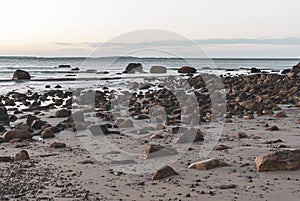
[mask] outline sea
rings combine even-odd
[[[119,80],[125,80],[130,79],[130,81],[146,77],[164,77],[172,75],[179,76],[177,69],[183,66],[192,66],[197,69],[197,73],[207,73],[219,75],[231,75],[248,74],[250,69],[253,67],[260,69],[263,71],[274,73],[279,73],[284,69],[288,69],[300,62],[300,58],[210,58],[157,58],[119,57],[84,58],[84,57],[32,57],[6,57],[0,57],[0,84],[1,94],[11,91],[44,91],[46,85],[50,85],[50,88],[54,88],[58,85],[65,89],[80,88],[91,88],[97,86],[101,86],[112,85],[116,87],[120,84]],[[145,72],[134,74],[121,74],[129,63],[141,63]],[[30,81],[11,81],[14,71],[20,69],[29,72],[32,78]],[[163,66],[167,68],[167,74],[149,74],[151,66]],[[60,65],[70,65],[72,68],[59,68]]]

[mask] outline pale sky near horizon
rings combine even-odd
[[[165,0],[112,0],[108,1],[96,0],[53,0],[49,1],[33,0],[2,0],[0,4],[0,23],[1,27],[0,38],[0,55],[25,55],[48,56],[88,56],[94,47],[86,44],[105,42],[123,33],[144,29],[159,29],[166,30],[180,34],[191,40],[198,40],[212,39],[209,44],[202,44],[203,48],[211,55],[215,57],[299,57],[300,49],[300,42],[291,45],[290,38],[300,38],[300,19],[299,14],[300,0],[288,0],[284,1],[278,0],[249,0],[245,1],[237,0],[187,0],[183,1]],[[213,40],[220,39],[251,39],[260,40],[261,45],[256,42],[230,41],[223,45]],[[284,40],[278,43],[272,41],[263,42],[267,39]],[[186,52],[187,56],[193,56],[193,52]],[[108,50],[107,54],[117,54]]]

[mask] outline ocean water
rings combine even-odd
[[[150,67],[158,65],[165,66],[168,70],[167,75],[178,75],[177,70],[179,67],[187,65],[195,67],[199,73],[228,74],[230,73],[231,75],[248,73],[250,68],[254,67],[271,72],[279,72],[284,69],[289,68],[298,63],[300,59],[296,58],[286,59],[287,58],[266,59],[262,58],[256,59],[243,59],[245,58],[223,59],[219,58],[213,59],[203,59],[189,58],[185,59],[175,58],[147,58],[125,57],[120,58],[116,57],[94,58],[51,58],[29,57],[0,57],[0,85],[2,93],[14,90],[43,90],[48,83],[52,87],[58,84],[64,88],[83,87],[89,87],[97,85],[105,85],[113,83],[118,84],[117,79],[133,79],[141,77],[153,76],[157,77],[162,76],[166,76],[166,74],[158,75],[149,74]],[[142,64],[144,69],[145,73],[132,75],[120,74],[128,64],[133,62]],[[20,69],[28,71],[32,77],[32,81],[22,82],[11,81],[13,73],[16,69]],[[71,65],[71,68],[57,68],[62,64],[66,64]],[[79,71],[72,71],[73,68],[79,68]],[[61,80],[67,78],[71,80]],[[97,80],[102,78],[104,81]],[[59,81],[54,79],[59,78]],[[108,72],[105,74],[102,72]]]

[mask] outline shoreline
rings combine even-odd
[[[159,83],[141,76],[140,82],[121,80],[120,89],[115,89],[104,85],[102,89],[92,90],[85,88],[73,92],[60,89],[47,89],[36,93],[29,91],[22,93],[15,91],[1,95],[1,121],[6,124],[3,128],[9,131],[20,130],[27,135],[17,135],[12,138],[6,134],[2,135],[1,152],[0,157],[9,157],[9,162],[1,162],[0,184],[2,188],[0,198],[4,200],[36,199],[57,200],[117,200],[121,198],[125,200],[153,200],[170,199],[193,200],[197,199],[210,200],[240,200],[273,199],[284,196],[286,200],[296,200],[299,193],[299,170],[289,171],[256,172],[255,158],[262,154],[273,152],[300,148],[299,140],[300,106],[299,78],[285,75],[265,73],[257,73],[249,75],[225,76],[222,80],[226,90],[221,94],[217,86],[218,82],[217,76],[209,75],[203,80],[200,75],[166,77]],[[151,152],[146,148],[155,145],[163,146],[167,154],[172,153],[176,160],[169,164],[178,174],[157,180],[151,179],[154,172],[161,168],[159,157],[151,160]],[[103,139],[122,150],[132,154],[135,161],[148,164],[150,170],[145,173],[132,174],[126,170],[133,164],[117,165],[121,163],[133,162],[125,158],[120,151],[103,150]],[[229,165],[207,170],[188,169],[191,163],[215,157]],[[167,147],[177,145],[178,139],[189,141],[182,148],[186,148],[182,156]],[[30,160],[17,160],[12,158],[21,150],[26,150],[29,154]],[[195,110],[194,99],[190,97],[190,90],[182,90],[186,81],[194,91],[199,110]],[[190,141],[194,138],[180,138],[196,127],[198,141]],[[221,118],[224,122],[220,124],[219,135],[209,134]],[[164,86],[170,86],[172,91],[167,90]],[[205,147],[211,150],[206,155]],[[55,142],[64,143],[56,147]],[[107,163],[101,163],[102,156]],[[214,149],[223,144],[220,150]],[[4,108],[8,109],[6,117]],[[141,154],[147,158],[140,158]],[[114,100],[119,101],[114,105]],[[182,134],[179,129],[183,128]],[[149,166],[154,165],[154,169]]]

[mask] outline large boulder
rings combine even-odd
[[[13,78],[11,79],[16,80],[30,80],[31,78],[30,74],[28,72],[21,70],[16,70],[13,75]]]
[[[269,171],[290,170],[295,170],[300,169],[300,149],[295,149],[297,150],[282,150],[269,153],[258,156],[255,160],[256,166],[256,168],[258,172]]]
[[[289,73],[287,73],[288,77],[291,77],[300,76],[300,63],[296,64],[298,65],[293,66]]]
[[[9,118],[6,107],[2,106],[0,106],[0,126],[5,126],[9,125]]]
[[[28,131],[20,130],[12,130],[5,132],[2,136],[3,142],[9,142],[14,139],[28,139],[32,138],[32,134]]]
[[[187,66],[184,66],[178,69],[178,73],[188,73],[186,74],[191,73],[196,73],[197,71],[195,68]]]
[[[143,67],[141,63],[130,63],[123,72],[124,73],[130,73],[141,72],[143,71]]]
[[[261,70],[254,67],[250,69],[250,73],[261,73]]]
[[[152,66],[150,70],[150,73],[160,73],[158,74],[166,73],[167,72],[167,68],[163,66]]]

